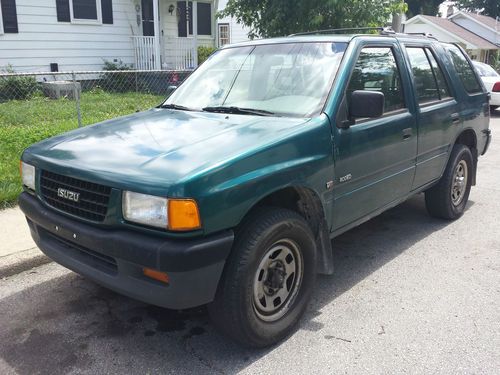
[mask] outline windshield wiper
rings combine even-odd
[[[227,106],[214,106],[212,107],[207,107],[203,108],[203,111],[210,112],[220,113],[239,114],[248,114],[262,116],[278,116],[273,112],[264,110],[248,108],[245,108],[233,106],[225,107]]]
[[[192,111],[192,109],[185,106],[174,104],[163,104],[159,106],[161,107],[160,108],[170,109],[181,110],[188,111]]]

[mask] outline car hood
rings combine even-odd
[[[306,123],[307,119],[220,114],[201,112],[189,112],[164,109],[154,109],[107,121],[57,136],[31,146],[23,155],[23,160],[41,168],[82,178],[91,178],[98,181],[105,181],[112,186],[133,186],[138,183],[144,186],[156,187],[167,186],[173,182],[178,182],[217,167],[232,159],[284,138],[287,134],[296,132]]]

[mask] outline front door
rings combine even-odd
[[[141,4],[142,12],[142,22],[143,36],[154,36],[154,21],[153,4],[153,0],[142,0]]]
[[[347,128],[337,128],[334,135],[335,157],[335,176],[333,230],[336,231],[348,226],[407,195],[410,190],[414,176],[417,147],[417,132],[413,101],[408,89],[409,77],[400,67],[404,66],[400,48],[393,41],[374,45],[364,45],[359,47],[359,52],[349,82],[345,91],[344,108],[348,108],[350,96],[354,90],[366,90],[383,92],[385,99],[384,116],[373,119],[358,119]],[[342,107],[336,120],[342,123]],[[345,117],[347,121],[348,114],[346,109]]]

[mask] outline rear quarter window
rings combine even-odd
[[[473,68],[465,56],[461,49],[454,45],[444,45],[445,50],[446,50],[465,89],[467,93],[472,94],[482,92],[482,88],[473,69]]]

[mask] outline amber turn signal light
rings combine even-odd
[[[198,207],[195,201],[191,199],[168,199],[168,229],[175,231],[186,231],[198,229],[201,227],[201,222]]]
[[[143,268],[143,274],[148,277],[161,282],[168,284],[169,282],[169,277],[167,273],[159,271],[149,268]]]

